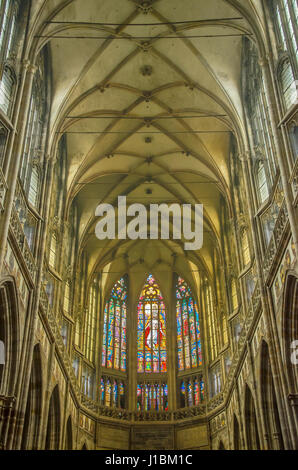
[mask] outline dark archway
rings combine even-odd
[[[8,434],[11,421],[11,417],[14,412],[13,407],[15,392],[15,387],[17,378],[18,364],[19,338],[19,312],[18,297],[15,282],[13,278],[7,278],[0,286],[0,351],[1,355],[0,360],[0,393],[1,397],[0,420],[0,441],[2,448],[6,448]]]
[[[50,400],[48,414],[47,429],[45,447],[46,450],[59,450],[60,436],[61,420],[60,409],[61,411],[59,393],[58,386],[57,384],[52,393]]]
[[[66,428],[65,448],[67,450],[72,450],[73,448],[73,439],[72,424],[72,420],[70,415],[67,421]]]
[[[298,358],[295,352],[298,347],[297,341],[298,339],[298,278],[289,272],[286,279],[282,310],[282,318],[283,352],[287,366],[287,370],[290,388],[289,394],[298,394],[298,373],[297,360]]]
[[[30,381],[27,399],[27,401],[22,438],[21,449],[26,449],[30,450],[34,449],[38,449],[40,430],[40,423],[42,408],[42,369],[41,362],[40,345],[35,345],[33,353],[33,360],[31,370]]]
[[[81,450],[86,451],[88,450],[87,447],[85,442]]]
[[[218,450],[225,450],[225,447],[222,441],[220,441],[218,448]]]
[[[12,396],[14,392],[18,359],[19,327],[19,309],[17,292],[14,279],[8,279],[0,287],[0,335],[2,358],[0,366],[0,394],[6,396]]]
[[[234,446],[234,450],[239,450],[241,449],[241,445],[240,428],[239,423],[237,418],[235,414],[234,413],[233,424],[233,432]]]
[[[264,419],[264,423],[266,431],[265,437],[268,449],[275,450],[284,449],[284,445],[279,414],[271,366],[268,345],[264,340],[261,347],[261,392],[262,408]]]
[[[244,412],[245,418],[245,429],[247,442],[247,446],[248,450],[259,450],[261,449],[258,429],[257,424],[256,412],[254,399],[251,392],[250,388],[246,384],[245,393],[245,408]]]

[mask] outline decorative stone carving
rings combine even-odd
[[[148,65],[143,65],[145,66],[141,67],[140,71],[143,76],[151,76],[153,71],[153,70],[152,66]]]
[[[140,0],[138,6],[138,10],[142,13],[147,15],[147,14],[151,12],[153,8],[152,3],[153,3],[152,0]]]

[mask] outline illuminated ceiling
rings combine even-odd
[[[262,13],[259,0],[156,0],[148,1],[126,0],[36,0],[33,4],[31,27],[31,39],[37,51],[49,42],[52,62],[52,82],[51,145],[55,146],[59,134],[66,132],[68,155],[68,209],[75,199],[79,208],[80,230],[80,249],[84,248],[90,257],[89,272],[101,269],[109,263],[109,270],[116,275],[142,263],[142,270],[154,270],[158,266],[165,271],[175,266],[187,279],[194,263],[212,273],[212,260],[220,233],[219,215],[223,202],[230,211],[230,181],[228,169],[231,131],[238,137],[244,134],[243,112],[241,97],[241,55],[243,35],[254,36],[262,31]],[[95,238],[95,207],[102,202],[116,204],[118,195],[127,195],[128,203],[139,202],[146,204],[157,202],[203,203],[205,214],[204,244],[200,251],[185,253],[181,241],[134,241],[128,240],[100,241]]]

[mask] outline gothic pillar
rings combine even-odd
[[[11,214],[13,206],[15,193],[18,177],[20,163],[21,159],[29,109],[31,97],[33,81],[36,70],[36,66],[25,62],[23,66],[23,74],[19,93],[22,96],[21,101],[17,129],[18,134],[14,141],[11,151],[13,152],[14,158],[11,159],[7,176],[7,184],[8,188],[6,194],[6,199],[4,211],[0,225],[0,237],[1,241],[0,252],[0,273],[1,271],[5,254],[5,250],[8,233],[10,222]]]
[[[296,251],[298,254],[298,223],[297,214],[294,209],[292,202],[292,192],[288,177],[285,159],[283,158],[284,156],[289,157],[281,144],[281,140],[277,130],[278,123],[276,118],[277,110],[273,103],[273,96],[274,92],[271,80],[272,74],[270,65],[267,58],[263,57],[259,62],[262,70],[268,101],[270,117],[272,124],[273,134],[277,152],[278,165],[279,165],[282,183],[284,192],[288,215]],[[285,132],[282,127],[283,134]],[[285,140],[285,135],[282,136]]]

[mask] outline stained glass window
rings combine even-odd
[[[178,356],[178,369],[183,370],[198,367],[202,365],[202,359],[200,331],[198,307],[193,297],[191,290],[184,280],[180,277],[178,277],[176,288],[176,308],[177,330]]]
[[[204,400],[204,382],[202,376],[196,376],[182,381],[180,385],[180,398],[181,396],[180,405],[182,407],[188,407],[197,406],[201,404]]]
[[[126,370],[126,359],[127,355],[126,346],[126,332],[127,310],[127,298],[128,290],[126,277],[122,277],[114,286],[111,293],[109,301],[106,304],[104,314],[103,339],[102,350],[102,367],[124,371]]]
[[[104,401],[105,393],[105,387],[104,380],[105,379],[101,378],[100,387],[100,403],[103,404],[104,404],[105,400]]]
[[[137,384],[137,411],[168,411],[168,388],[166,383],[154,382],[148,383]]]
[[[57,236],[55,232],[53,232],[51,236],[49,254],[49,262],[50,266],[54,269],[56,268],[57,242]]]
[[[242,233],[241,242],[242,245],[243,259],[244,266],[247,266],[251,261],[250,249],[249,245],[248,236],[246,229],[244,229]]]
[[[98,310],[97,306],[98,302],[98,288],[96,278],[90,288],[89,295],[89,302],[88,309],[86,317],[85,326],[84,336],[85,346],[85,353],[86,357],[90,362],[94,362],[95,356],[95,347],[96,329]]]
[[[116,381],[114,379],[113,388],[113,406],[116,407],[118,402],[118,386]]]
[[[166,329],[165,306],[161,292],[153,276],[150,274],[143,289],[139,300],[138,309],[137,357],[137,369],[139,373],[163,373],[167,371],[166,335]]]
[[[100,404],[108,407],[121,408],[125,408],[125,391],[124,384],[121,382],[119,383],[118,379],[111,379],[108,377],[101,377],[100,381],[99,390],[99,396]]]
[[[205,282],[205,302],[207,322],[209,334],[209,346],[210,360],[212,361],[217,357],[218,352],[217,330],[216,325],[215,310],[211,286],[209,284],[207,279]]]
[[[110,380],[107,380],[105,388],[105,406],[110,407],[111,405],[111,396],[112,392]]]

